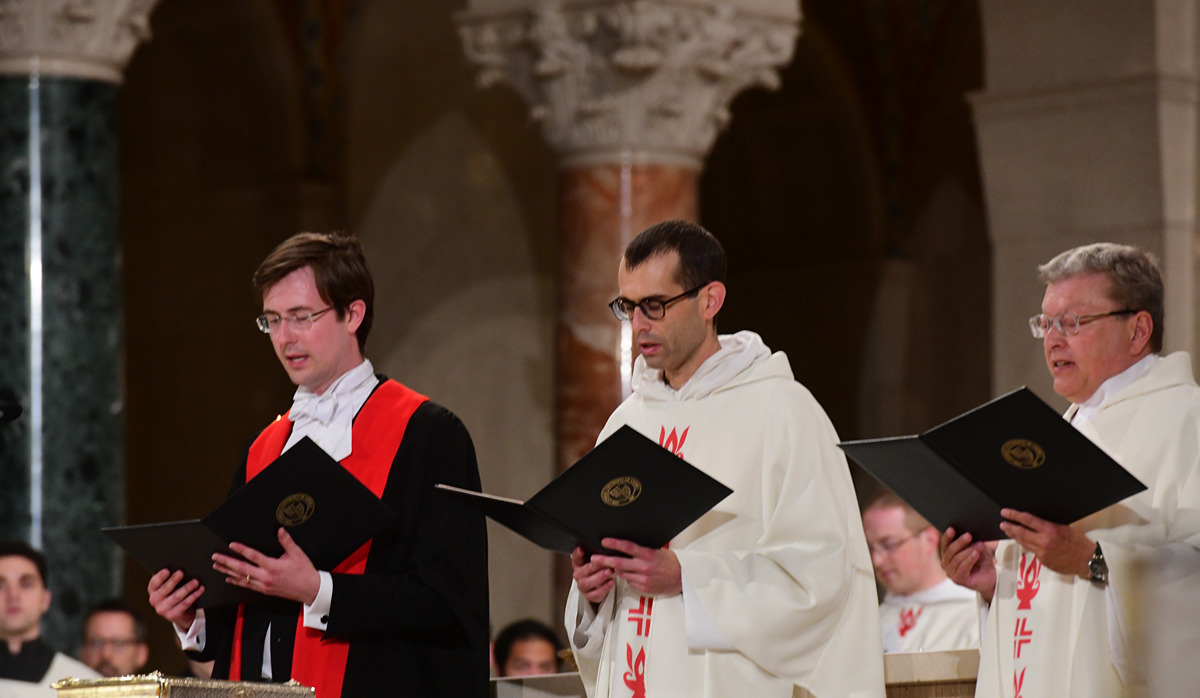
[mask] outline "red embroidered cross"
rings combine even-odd
[[[660,428],[660,445],[679,457],[683,457],[682,450],[690,427],[685,428],[681,434],[677,434],[676,429],[673,427],[669,435],[666,433],[665,426]]]
[[[917,620],[922,613],[923,607],[919,606],[913,608],[902,608],[898,625],[899,636],[904,637],[911,630],[915,627]]]
[[[1033,638],[1033,630],[1027,624],[1028,618],[1021,617],[1017,619],[1014,634],[1014,658],[1019,659],[1021,655],[1021,651],[1024,645],[1031,643]]]
[[[635,609],[630,610],[628,613],[627,621],[637,623],[637,628],[636,634],[639,636],[648,636],[650,628],[650,622],[652,613],[653,599],[652,597],[643,596],[639,598],[639,606]]]

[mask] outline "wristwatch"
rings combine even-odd
[[[1094,553],[1088,564],[1090,581],[1102,584],[1108,582],[1108,568],[1099,542],[1097,542]]]

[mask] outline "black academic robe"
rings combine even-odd
[[[325,636],[347,639],[350,643],[342,696],[482,697],[488,695],[489,643],[486,530],[483,518],[433,488],[439,482],[478,491],[480,482],[473,445],[466,428],[452,412],[427,401],[413,413],[391,467],[381,499],[399,515],[394,529],[381,531],[373,537],[364,575],[333,574],[333,595]],[[276,681],[286,681],[290,675],[295,628],[301,604],[279,600],[247,606],[243,632],[242,679],[256,680],[262,664],[262,650],[268,625],[271,631],[272,674]],[[199,659],[215,659],[214,678],[228,677],[236,608],[208,610],[205,652],[190,654]],[[234,489],[245,483],[246,457],[234,477]],[[353,439],[370,438],[355,431]]]

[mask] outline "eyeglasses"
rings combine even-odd
[[[1029,327],[1034,338],[1044,338],[1051,328],[1061,333],[1072,335],[1078,334],[1080,327],[1095,320],[1106,317],[1132,314],[1140,311],[1133,309],[1122,309],[1109,312],[1083,315],[1071,314],[1052,316],[1041,314],[1029,318]]]
[[[143,641],[136,639],[117,639],[96,638],[83,641],[83,647],[95,651],[101,651],[106,647],[119,651],[124,649],[141,643]]]
[[[617,298],[610,302],[609,306],[616,318],[621,321],[631,320],[636,309],[640,309],[645,317],[651,320],[661,320],[665,315],[667,307],[675,302],[690,296],[694,296],[711,282],[707,282],[671,298],[663,300],[651,298],[637,302],[621,297]]]
[[[333,309],[333,305],[322,310],[314,312],[299,313],[283,316],[276,313],[267,313],[256,317],[256,324],[259,330],[264,333],[271,333],[277,331],[283,322],[287,322],[293,331],[302,332],[308,331],[319,317]]]
[[[906,543],[917,536],[913,534],[903,538],[886,538],[876,543],[868,545],[869,554],[874,555],[878,553],[889,555],[898,549]]]

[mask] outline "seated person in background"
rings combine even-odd
[[[504,677],[551,674],[559,672],[558,652],[562,647],[558,638],[550,628],[541,622],[531,619],[525,619],[508,624],[497,636],[494,645],[494,654],[497,676]]]
[[[100,603],[91,610],[85,619],[80,660],[106,677],[136,674],[146,665],[149,651],[146,641],[146,627],[141,613],[121,599],[111,598]]]
[[[97,678],[98,674],[85,665],[53,649],[41,639],[41,618],[49,609],[52,594],[47,587],[46,557],[26,543],[16,541],[0,542],[0,652],[0,696],[54,696],[57,692],[48,685],[64,677]]]
[[[948,579],[941,566],[938,548],[939,534],[929,523],[893,493],[887,492],[870,501],[863,514],[863,524],[877,580],[887,591],[879,607],[884,653],[962,649],[978,647],[980,616],[975,591],[957,585]]]

